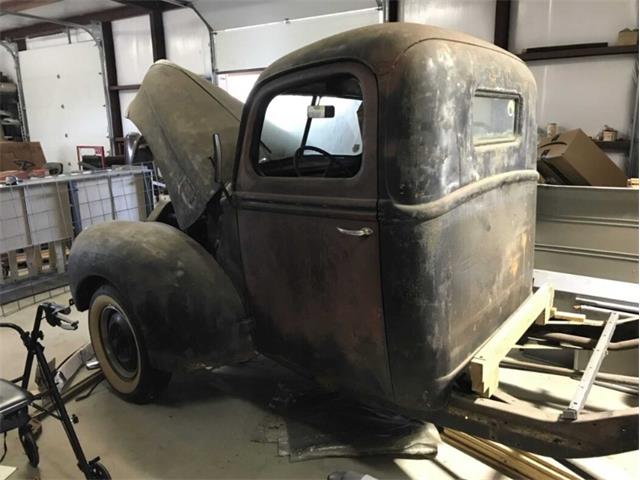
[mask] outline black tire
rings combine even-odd
[[[104,465],[99,462],[93,462],[89,464],[89,473],[87,476],[88,479],[93,480],[110,480],[111,478],[110,474]]]
[[[169,384],[171,373],[156,370],[150,364],[144,338],[141,334],[140,320],[135,317],[115,288],[110,285],[103,285],[96,290],[92,297],[89,309],[89,332],[96,357],[107,380],[113,390],[126,400],[135,403],[147,403],[154,399]]]
[[[31,429],[28,425],[23,427],[19,428],[19,439],[24,451],[28,458],[30,465],[35,468],[39,465],[39,450],[35,438]]]

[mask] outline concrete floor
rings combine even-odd
[[[201,373],[174,379],[169,389],[156,404],[142,406],[126,403],[111,392],[105,382],[101,383],[88,399],[68,403],[69,411],[78,415],[80,422],[76,428],[88,458],[99,455],[114,478],[213,478],[236,479],[262,478],[285,479],[322,479],[335,470],[350,470],[369,474],[380,479],[438,479],[461,478],[482,480],[508,478],[479,461],[445,444],[439,444],[437,458],[433,460],[410,460],[385,458],[323,459],[292,463],[285,457],[278,457],[276,444],[254,442],[255,434],[270,411],[267,404],[227,394],[218,382],[208,381]],[[60,425],[51,417],[42,423],[43,430],[39,442],[41,461],[38,471],[30,467],[19,443],[15,431],[9,433],[7,439],[8,453],[2,465],[18,467],[10,479],[55,478],[82,478]],[[63,359],[72,351],[88,342],[87,322],[81,321],[79,331],[71,332],[44,327],[46,351],[49,358]],[[0,378],[12,378],[20,375],[24,359],[24,350],[16,335],[3,328],[0,332]],[[611,474],[602,478],[638,478],[637,451],[628,454],[585,461],[586,468]],[[35,305],[1,319],[30,328],[35,312]],[[79,320],[85,320],[85,314],[74,312],[71,316]],[[63,304],[69,297],[65,294],[53,300]],[[602,392],[595,391],[593,395],[601,401]],[[615,401],[630,403],[628,398]]]

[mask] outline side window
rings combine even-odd
[[[258,156],[254,163],[257,173],[263,176],[288,177],[347,178],[355,176],[361,168],[363,148],[362,136],[364,115],[362,94],[357,78],[340,74],[312,84],[290,89],[273,97],[268,104],[263,119]]]
[[[472,98],[473,140],[475,145],[479,145],[512,141],[516,139],[517,131],[518,97],[489,92],[479,92]]]

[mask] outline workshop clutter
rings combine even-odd
[[[598,146],[595,142],[580,129],[559,133],[551,137],[545,137],[540,140],[538,148],[538,171],[547,183],[572,185],[627,187],[627,177],[620,169]]]
[[[40,142],[21,142],[0,140],[0,171],[11,170],[25,170],[42,167],[45,163],[45,157]]]

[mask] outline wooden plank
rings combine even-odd
[[[66,259],[64,241],[58,241],[54,243],[52,252],[55,257],[55,268],[58,273],[64,273],[66,270]]]
[[[627,152],[630,148],[630,141],[628,140],[603,141],[600,140],[593,140],[601,149],[605,150],[616,151],[620,151]]]
[[[490,397],[497,389],[499,382],[499,365],[516,343],[534,322],[542,325],[546,324],[551,316],[553,305],[554,291],[551,284],[544,284],[519,307],[480,348],[473,357],[470,363],[469,370],[472,382],[472,390],[483,397]]]
[[[551,311],[551,317],[557,320],[563,320],[573,324],[584,324],[587,319],[585,314],[570,312],[560,311],[553,307]]]
[[[8,253],[9,267],[9,274],[8,279],[14,281],[18,279],[19,275],[19,271],[17,258],[17,254],[16,250]]]
[[[29,276],[36,276],[41,273],[42,269],[42,258],[40,246],[36,245],[37,246],[28,247],[24,249],[25,254],[26,258],[27,268],[29,272]]]
[[[540,457],[527,452],[505,446],[495,442],[478,438],[455,430],[445,429],[440,435],[445,442],[495,468],[516,478],[526,478],[536,480],[580,480],[577,476],[567,470],[563,469]]]
[[[11,281],[10,276],[8,257],[6,254],[0,254],[0,268],[2,269],[0,272],[0,285],[3,285]]]

